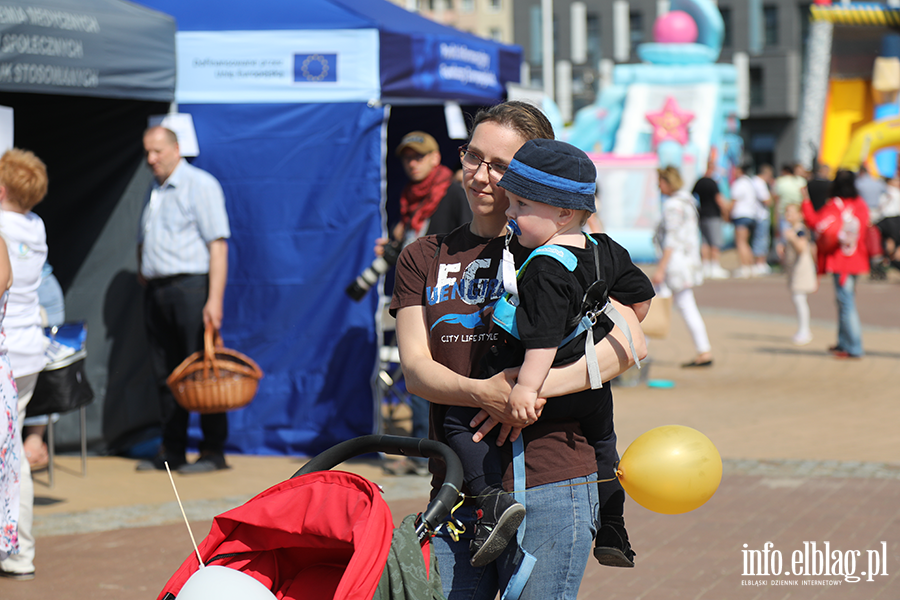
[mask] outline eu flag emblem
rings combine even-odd
[[[337,82],[337,54],[317,54],[294,54],[294,82]]]

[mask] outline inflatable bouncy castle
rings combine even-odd
[[[797,156],[809,168],[814,161],[826,164],[834,171],[838,168],[857,171],[863,163],[872,175],[892,177],[897,171],[897,147],[900,143],[900,39],[897,29],[900,24],[900,8],[873,2],[833,3],[828,0],[818,0],[810,9],[810,31],[807,44],[803,105],[799,122]]]
[[[591,154],[598,168],[599,212],[605,231],[628,249],[635,261],[650,262],[656,259],[651,237],[661,214],[656,169],[669,165],[679,166],[688,189],[705,172],[710,161],[715,165],[715,177],[726,192],[731,165],[740,160],[743,152],[737,114],[737,70],[733,64],[717,64],[722,45],[724,26],[719,10],[713,0],[671,0],[671,10],[656,21],[653,31],[654,42],[639,45],[636,52],[643,63],[615,65],[611,84],[603,88],[596,102],[578,112],[566,137],[567,141]]]

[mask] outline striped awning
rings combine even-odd
[[[820,5],[812,5],[810,9],[811,13],[810,17],[812,21],[826,21],[839,24],[866,26],[900,26],[900,8],[890,7],[880,3],[859,3],[855,2],[851,4],[835,4],[830,6]]]

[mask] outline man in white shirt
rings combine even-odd
[[[145,132],[144,141],[147,162],[153,172],[154,180],[144,205],[138,237],[138,277],[145,289],[145,318],[154,374],[157,380],[162,424],[162,448],[154,459],[138,462],[137,471],[164,470],[167,461],[170,468],[183,474],[213,471],[228,468],[223,455],[228,431],[226,413],[201,415],[202,440],[197,461],[190,464],[186,462],[188,412],[177,403],[166,382],[168,376],[187,356],[202,349],[205,327],[221,328],[224,294],[227,277],[229,224],[222,187],[213,176],[182,159],[175,133],[163,127],[152,127]]]
[[[759,217],[757,194],[751,179],[746,173],[747,165],[735,165],[734,170],[735,179],[731,185],[732,206],[730,216],[735,232],[735,245],[737,250],[740,266],[734,277],[747,278],[752,276],[754,259],[750,243],[751,235],[755,228]]]

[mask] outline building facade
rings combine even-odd
[[[508,44],[514,43],[512,22],[513,8],[513,0],[391,0],[391,2],[435,21],[481,37]]]

